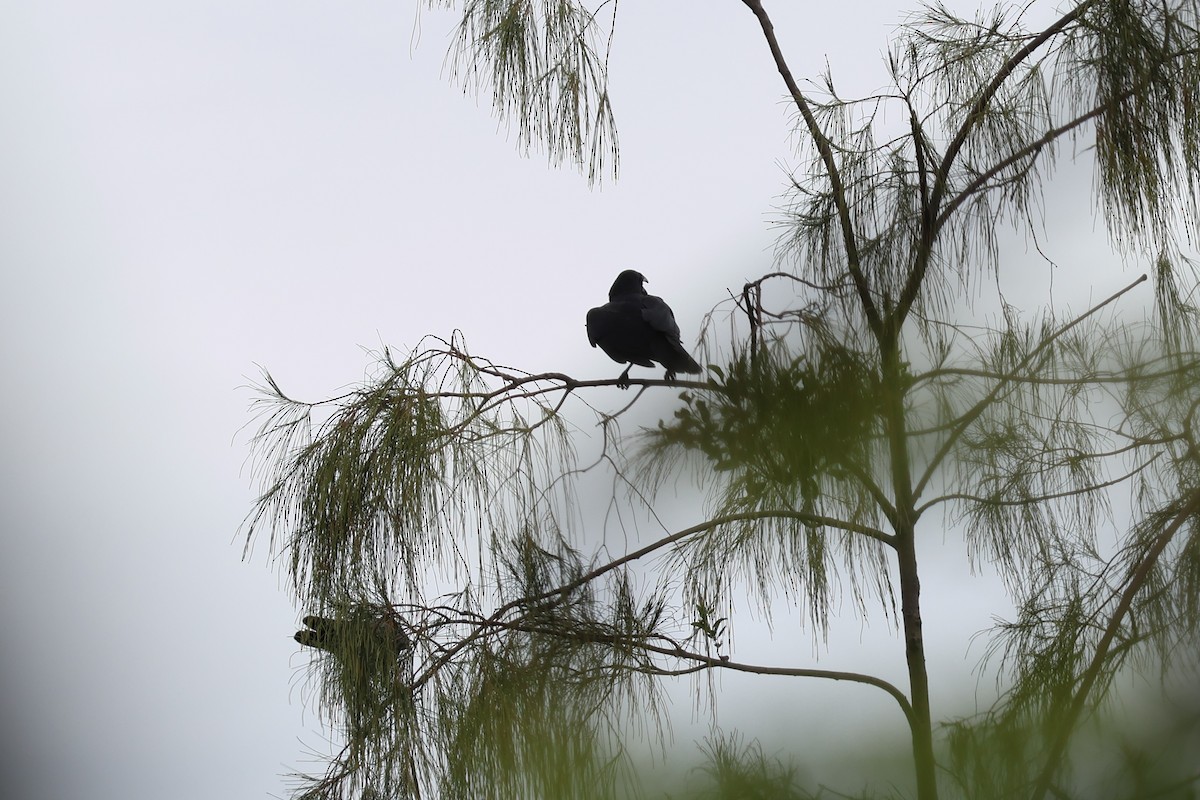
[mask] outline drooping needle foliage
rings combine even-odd
[[[608,797],[639,792],[628,754],[637,735],[663,732],[665,678],[728,671],[861,684],[902,715],[911,737],[911,797],[1078,797],[1198,789],[1185,755],[1149,777],[1126,741],[1097,782],[1074,755],[1087,722],[1102,719],[1120,675],[1136,670],[1163,686],[1200,665],[1199,319],[1191,301],[1198,285],[1186,252],[1198,232],[1200,6],[1193,0],[1081,0],[1060,7],[1000,5],[967,20],[940,3],[917,9],[898,30],[886,60],[889,88],[864,99],[841,98],[830,75],[802,91],[762,0],[741,0],[764,41],[764,81],[772,64],[793,106],[799,152],[780,226],[777,270],[742,286],[712,312],[704,336],[706,379],[682,382],[674,409],[636,435],[622,435],[622,423],[667,381],[633,379],[638,392],[610,407],[612,382],[524,372],[473,355],[459,336],[427,340],[402,359],[386,351],[363,386],[320,404],[294,402],[267,376],[257,445],[264,489],[247,523],[248,541],[261,532],[282,559],[309,626],[296,639],[314,650],[323,707],[346,742],[325,773],[301,782],[302,797]],[[521,146],[579,166],[593,179],[617,166],[607,71],[618,3],[563,0],[465,0],[451,55],[456,76],[490,90],[498,116],[516,128]],[[995,705],[977,718],[946,721],[931,699],[919,553],[949,536],[965,538],[971,568],[1001,576],[1015,610],[992,631],[987,657],[999,684]],[[1007,226],[1040,237],[1047,188],[1066,158],[1093,169],[1095,196],[1074,198],[1105,227],[1115,261],[1137,262],[1150,277],[1116,276],[1095,265],[1095,301],[1085,308],[1014,309],[996,288],[1014,269],[1001,256]],[[898,630],[908,683],[900,687],[871,673],[740,661],[732,635],[747,597],[768,616],[781,605],[807,618],[817,639],[837,622],[843,592],[856,616],[880,614]],[[749,796],[808,796],[792,771],[721,735],[708,746],[712,784]],[[622,542],[604,537],[606,517],[658,519],[660,490],[688,479],[697,491],[682,524]],[[577,488],[602,475],[612,499],[596,510]],[[1195,741],[1196,720],[1177,742]]]

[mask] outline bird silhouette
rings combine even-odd
[[[703,370],[682,345],[680,330],[671,309],[660,297],[649,295],[643,285],[648,280],[636,270],[625,270],[619,274],[609,290],[609,302],[588,312],[586,322],[589,341],[593,347],[598,347],[616,362],[629,364],[618,378],[617,385],[624,390],[629,387],[629,372],[632,365],[653,367],[655,362],[666,368],[665,380],[674,380],[678,372],[698,374]]]
[[[303,618],[304,630],[297,631],[293,638],[301,645],[339,654],[365,635],[373,637],[378,645],[395,651],[397,655],[411,647],[411,640],[390,616],[368,615],[361,614],[356,617],[337,619],[310,615]]]

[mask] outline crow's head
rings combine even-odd
[[[620,296],[646,294],[643,284],[648,281],[644,275],[634,270],[624,270],[617,277],[609,291],[609,299],[612,300]]]

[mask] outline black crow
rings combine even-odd
[[[347,637],[361,636],[367,632],[377,637],[380,644],[394,649],[398,654],[412,646],[408,637],[390,617],[384,616],[361,620],[335,619],[317,616],[307,616],[302,619],[306,629],[298,631],[294,634],[294,639],[301,645],[336,653],[346,646]],[[367,627],[362,627],[364,621]]]
[[[670,307],[659,297],[648,295],[643,286],[647,279],[637,271],[625,270],[618,275],[609,292],[609,302],[588,312],[586,324],[590,345],[599,347],[616,362],[630,364],[618,379],[617,385],[624,389],[629,387],[629,370],[633,364],[650,368],[657,362],[666,368],[665,380],[674,380],[677,372],[699,374],[703,369],[682,346],[680,330]]]

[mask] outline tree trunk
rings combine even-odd
[[[913,712],[911,720],[912,745],[919,800],[937,800],[937,791],[929,692],[919,599],[920,589],[913,528],[910,524],[899,531],[897,545],[903,626],[905,639],[906,658],[910,682],[910,696]]]
[[[910,698],[913,712],[910,721],[918,800],[937,800],[936,766],[933,750],[932,722],[920,603],[920,587],[915,538],[916,513],[907,445],[907,432],[904,397],[906,383],[899,345],[895,337],[883,336],[881,343],[884,409],[890,453],[892,486],[895,505],[893,524],[895,530],[906,660],[910,683]]]

